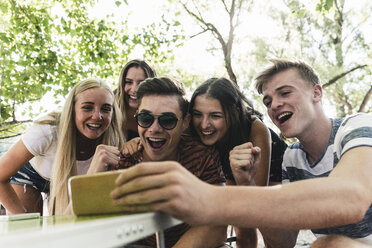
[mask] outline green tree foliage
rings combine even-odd
[[[178,21],[164,19],[159,23],[152,23],[134,33],[129,33],[127,21],[122,19],[120,22],[112,21],[108,18],[100,20],[90,17],[89,10],[96,4],[96,0],[52,0],[48,1],[30,0],[0,0],[0,7],[0,84],[0,107],[1,113],[0,124],[1,136],[12,136],[4,130],[13,131],[10,125],[18,122],[15,112],[18,106],[23,103],[37,101],[47,92],[53,90],[56,96],[60,95],[65,96],[71,87],[84,78],[95,77],[103,78],[115,85],[121,68],[130,58],[132,52],[137,46],[143,50],[143,57],[154,63],[163,63],[171,61],[174,47],[181,45],[183,41]],[[118,7],[123,4],[128,4],[125,0],[115,2]],[[38,114],[34,109],[27,115]]]
[[[278,24],[278,28],[283,31],[275,39],[283,42],[272,43],[272,40],[257,39],[256,45],[263,47],[258,55],[262,58],[291,58],[296,57],[310,63],[320,74],[327,99],[332,105],[336,107],[337,115],[343,116],[357,112],[365,112],[370,113],[372,109],[371,96],[372,92],[371,77],[372,64],[370,59],[371,51],[371,42],[365,39],[367,28],[372,22],[370,15],[372,7],[366,0],[362,6],[356,7],[353,1],[348,0],[322,0],[314,1],[292,0],[283,0],[286,7],[280,11],[272,9],[266,11]]]
[[[366,40],[365,35],[370,30],[366,27],[372,23],[370,15],[372,10],[370,2],[364,0],[362,6],[350,0],[289,0],[275,1],[254,1],[252,5],[250,1],[225,0],[217,1],[202,1],[186,0],[181,2],[180,10],[196,21],[199,27],[199,34],[210,33],[212,42],[209,49],[213,52],[217,50],[222,51],[227,74],[233,82],[237,82],[253,97],[259,100],[252,86],[254,76],[271,58],[296,58],[305,60],[313,66],[320,74],[327,99],[337,109],[337,115],[341,116],[357,112],[372,112],[371,96],[372,92],[371,79],[371,41]],[[262,28],[254,33],[249,30],[261,25],[260,21],[264,21]],[[271,33],[263,35],[266,29],[270,29]],[[258,20],[257,14],[266,18]],[[254,18],[246,18],[255,13]]]
[[[371,76],[372,65],[369,56],[371,53],[370,44],[365,39],[366,29],[363,29],[366,25],[371,24],[370,13],[372,9],[372,5],[367,3],[357,9],[354,1],[340,0],[322,0],[316,2],[315,12],[300,1],[286,1],[292,12],[296,25],[297,31],[300,37],[307,37],[301,40],[306,55],[321,73],[323,80],[323,87],[328,95],[330,102],[336,106],[338,115],[342,116],[358,112],[372,112],[371,95],[372,91]]]

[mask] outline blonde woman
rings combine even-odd
[[[61,113],[54,113],[43,120],[35,123],[22,137],[0,160],[0,199],[9,214],[28,212],[42,212],[40,192],[49,193],[49,182],[51,180],[49,213],[54,214],[65,214],[68,205],[67,184],[68,178],[73,175],[99,172],[118,164],[120,153],[117,147],[122,147],[123,140],[121,130],[122,119],[120,110],[114,99],[114,95],[107,83],[98,79],[90,79],[79,82],[71,91]]]
[[[115,94],[118,103],[122,114],[123,114],[123,132],[127,140],[137,137],[139,137],[138,133],[136,120],[134,116],[136,113],[138,106],[136,95],[137,90],[139,83],[147,78],[156,76],[156,72],[148,62],[144,60],[135,59],[128,62],[122,69],[120,74],[118,87]]]

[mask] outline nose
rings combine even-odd
[[[278,100],[280,99],[273,98],[271,104],[271,109],[275,111],[276,110],[280,108],[283,104],[282,101]]]
[[[100,110],[96,110],[93,112],[92,119],[97,120],[101,120],[102,118],[102,114]]]
[[[136,94],[138,88],[139,82],[137,81],[133,81],[132,87],[131,87],[130,91],[132,94]]]
[[[201,127],[202,129],[206,129],[210,124],[209,119],[208,117],[203,117],[201,123]]]
[[[163,130],[161,126],[159,125],[158,118],[155,118],[155,119],[151,126],[149,128],[148,126],[148,131],[153,132],[159,132]]]

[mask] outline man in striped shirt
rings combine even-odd
[[[306,206],[301,204],[307,214],[301,217],[306,218],[313,218],[304,221],[303,228],[310,227],[316,236],[329,235],[342,235],[368,243],[372,243],[372,218],[371,195],[372,187],[371,183],[372,169],[371,159],[372,149],[372,115],[358,113],[344,118],[328,118],[324,113],[321,102],[322,98],[322,88],[319,84],[319,78],[311,67],[300,61],[273,60],[271,65],[256,78],[256,86],[259,92],[263,94],[263,102],[267,109],[270,117],[285,137],[294,137],[299,140],[288,147],[285,153],[282,166],[283,170],[282,177],[283,183],[294,182],[306,179],[315,179],[302,184],[298,184],[298,193],[307,198]],[[333,236],[329,240],[336,242],[337,238]],[[301,205],[297,205],[295,211]]]

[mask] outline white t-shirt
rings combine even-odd
[[[53,125],[43,124],[35,124],[27,130],[22,136],[21,139],[28,150],[34,157],[29,161],[31,165],[39,174],[39,175],[48,180],[50,180],[52,173],[52,169],[56,153],[57,143],[57,127]],[[93,157],[92,157],[87,160],[83,161],[76,161],[77,171],[77,175],[85,174],[88,170]]]

